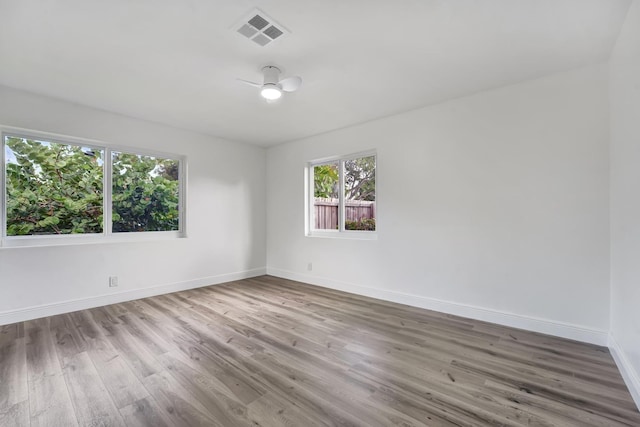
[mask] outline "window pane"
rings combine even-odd
[[[119,152],[112,152],[112,232],[174,231],[179,230],[179,160],[165,159],[155,157]]]
[[[4,141],[6,176],[6,236],[32,235],[103,233],[103,204],[103,152],[94,148],[77,146],[13,136],[5,136]]]
[[[338,230],[339,180],[339,163],[333,163],[331,164],[313,166],[314,191],[313,229],[327,229]]]
[[[376,160],[375,156],[369,156],[355,159],[345,160],[344,165],[344,174],[345,216],[345,230],[357,230],[374,231],[376,227],[376,193],[375,180]]]

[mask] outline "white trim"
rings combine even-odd
[[[266,271],[265,267],[207,277],[181,282],[177,282],[107,294],[91,297],[64,301],[19,309],[0,312],[0,325],[4,325],[29,320],[96,307],[128,301],[185,290],[224,283],[232,281],[264,275]]]
[[[94,244],[138,242],[172,240],[185,237],[178,231],[147,231],[145,232],[118,232],[107,235],[103,233],[87,234],[79,234],[31,236],[12,236],[5,239],[0,246],[0,251],[16,248],[35,247],[62,246]]]
[[[615,339],[612,333],[610,333],[608,339],[608,346],[613,358],[634,401],[640,411],[640,375],[634,368],[627,357],[625,352]]]
[[[366,157],[377,156],[377,149],[370,149],[368,150],[352,153],[341,155],[337,155],[316,159],[308,162],[309,165],[314,166],[329,164],[338,162],[342,160],[351,160],[359,158]]]
[[[4,240],[6,233],[6,203],[5,199],[6,191],[5,181],[6,177],[5,152],[6,151],[4,137],[4,128],[0,125],[0,248],[2,248]]]
[[[368,287],[320,277],[267,267],[267,274],[274,276],[339,290],[384,300],[445,313],[531,331],[598,345],[606,346],[608,342],[608,336],[607,331],[556,321],[511,313],[475,306],[416,295]]]
[[[352,230],[346,230],[341,232],[337,230],[313,230],[304,235],[305,237],[320,238],[350,239],[359,240],[377,240],[378,236],[376,231]]]
[[[345,203],[345,159],[340,159],[338,164],[339,172],[339,176],[338,183],[339,187],[338,194],[338,230],[341,234],[345,232],[345,222],[346,218]],[[315,218],[314,221],[315,224]]]

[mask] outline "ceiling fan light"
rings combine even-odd
[[[273,85],[264,85],[261,91],[261,96],[266,99],[269,100],[275,100],[279,99],[282,95],[281,91],[277,86]]]

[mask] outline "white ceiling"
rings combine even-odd
[[[267,0],[0,0],[0,84],[237,141],[267,146],[332,130],[456,97],[606,60],[610,53],[629,5],[627,0]],[[257,89],[237,82],[236,77],[259,81],[261,65],[272,64],[282,67],[285,75],[302,75],[304,83],[298,92],[286,95],[279,104],[269,105],[260,99]],[[235,33],[231,27],[256,6],[292,32],[263,48]]]

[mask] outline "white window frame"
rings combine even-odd
[[[378,231],[378,220],[377,218],[379,210],[377,205],[379,196],[378,187],[379,180],[378,169],[378,157],[375,150],[370,150],[359,152],[346,155],[329,157],[308,162],[305,169],[305,236],[310,237],[342,238],[368,240],[376,240]],[[376,230],[372,231],[362,230],[345,230],[345,219],[344,170],[345,172],[344,163],[349,160],[375,156],[376,166]],[[318,229],[314,229],[315,220],[314,215],[315,190],[314,185],[314,167],[338,163],[339,174],[338,211],[338,230]]]
[[[164,239],[183,238],[187,237],[186,230],[186,217],[187,161],[186,156],[182,155],[132,147],[109,144],[100,141],[12,127],[0,126],[1,147],[0,152],[0,247],[14,247],[85,244],[124,241],[140,241]],[[5,136],[10,136],[76,146],[89,147],[103,152],[103,233],[11,236],[7,235],[6,189]],[[112,232],[112,152],[118,152],[174,160],[178,160],[179,192],[178,208],[179,218],[179,229],[170,231]]]

